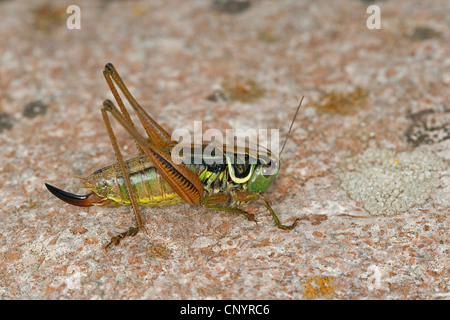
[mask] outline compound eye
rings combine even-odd
[[[278,164],[274,163],[273,165],[267,164],[262,166],[261,172],[264,177],[268,178],[278,173]]]

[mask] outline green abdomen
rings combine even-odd
[[[167,206],[185,201],[178,195],[161,175],[147,156],[143,155],[124,161],[130,175],[131,185],[139,206]],[[102,199],[94,204],[97,206],[112,206],[121,205],[126,206],[131,204],[121,172],[117,163],[96,171],[85,179],[85,188],[92,191]],[[203,185],[204,196],[226,192],[227,185],[234,185],[227,172],[226,165],[208,164],[203,163],[201,164],[191,164],[187,166],[198,176]],[[245,183],[240,187],[245,188]]]
[[[183,201],[158,172],[151,161],[145,156],[140,156],[127,160],[125,163],[128,169],[133,190],[139,205],[144,206],[165,206],[182,202]],[[85,179],[86,183],[85,187],[104,199],[109,201],[104,201],[101,205],[107,206],[122,205],[132,205],[128,196],[124,180],[120,172],[119,164],[115,164],[98,170]]]

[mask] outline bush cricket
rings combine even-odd
[[[90,193],[83,195],[76,195],[59,189],[49,184],[45,184],[49,191],[58,198],[70,204],[78,206],[120,206],[131,205],[136,219],[136,225],[112,238],[105,248],[113,244],[117,245],[126,237],[136,235],[141,229],[147,233],[139,206],[162,207],[184,202],[194,205],[201,205],[214,210],[244,215],[249,221],[256,221],[254,215],[236,206],[260,200],[270,213],[276,226],[281,229],[290,230],[296,226],[299,218],[289,225],[283,225],[265,197],[260,194],[266,190],[279,172],[281,154],[288,139],[303,99],[301,99],[279,156],[274,156],[268,149],[265,153],[255,152],[246,147],[242,148],[230,147],[225,144],[221,148],[217,148],[208,156],[204,152],[184,154],[176,159],[171,158],[171,151],[177,143],[171,139],[171,135],[150,116],[144,110],[130,93],[114,66],[108,62],[103,72],[106,81],[119,107],[109,100],[104,101],[101,111],[108,134],[117,159],[116,163],[101,169],[82,179],[85,187]],[[111,125],[110,115],[134,138],[140,155],[128,160],[124,160]],[[138,132],[118,92],[117,87],[124,96],[138,117],[148,137]],[[203,152],[207,146],[206,142],[202,145],[192,145],[193,149],[198,148]]]

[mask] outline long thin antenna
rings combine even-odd
[[[281,159],[281,156],[286,144],[288,139],[290,136],[293,125],[295,121],[300,108],[302,104],[302,102],[304,98],[304,96],[303,96],[300,101],[296,111],[294,117],[292,121],[288,132],[284,142],[283,146],[279,155],[279,159]]]

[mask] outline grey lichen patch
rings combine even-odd
[[[416,41],[424,40],[437,37],[441,37],[442,34],[429,27],[422,26],[419,26],[415,27],[411,35],[410,34],[410,39]]]
[[[47,111],[47,107],[42,101],[38,100],[29,103],[25,106],[23,112],[23,116],[29,118],[33,118],[37,116],[38,115],[45,115],[46,111]]]
[[[9,114],[5,113],[0,113],[0,133],[5,130],[11,130],[13,126],[14,120],[13,116]]]
[[[442,142],[446,140],[450,139],[450,109],[446,106],[441,106],[436,108],[424,110],[411,114],[408,116],[412,121],[412,123],[407,130],[405,134],[409,143],[416,147],[422,144],[433,144]]]
[[[447,164],[433,153],[428,151],[398,152],[391,150],[369,148],[357,156],[347,159],[341,163],[341,168],[334,171],[341,180],[341,187],[349,194],[350,198],[362,204],[364,208],[372,215],[395,215],[405,211],[414,206],[424,204],[433,190],[441,185],[440,174],[447,168]]]
[[[213,0],[213,4],[212,6],[215,11],[233,14],[239,13],[249,8],[251,3],[249,0]]]

